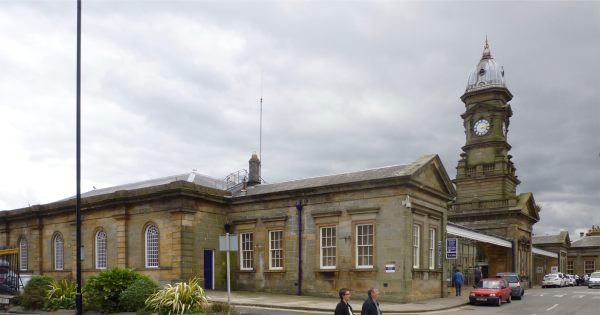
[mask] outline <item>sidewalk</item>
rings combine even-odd
[[[297,310],[307,310],[327,312],[332,312],[340,299],[330,297],[300,296],[259,292],[239,291],[235,291],[231,293],[231,304],[235,306],[247,306],[284,309]],[[409,303],[405,303],[381,302],[381,309],[383,313],[388,314],[421,313],[449,309],[461,306],[467,304],[470,288],[464,288],[461,297],[451,296],[444,298],[438,298]],[[207,291],[207,297],[209,301],[222,302],[227,302],[227,292],[223,291]],[[351,299],[350,304],[356,312],[360,313],[363,300]]]

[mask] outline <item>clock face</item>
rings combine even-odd
[[[490,122],[484,119],[481,119],[474,123],[473,129],[474,133],[478,136],[482,136],[488,133],[488,132],[490,128]]]

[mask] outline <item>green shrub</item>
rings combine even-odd
[[[73,309],[75,306],[76,286],[73,282],[65,280],[53,280],[49,286],[50,288],[46,294],[45,308],[53,310],[58,309]]]
[[[146,305],[150,309],[157,311],[161,314],[187,314],[202,311],[207,304],[207,301],[204,290],[200,287],[198,278],[194,278],[189,281],[189,283],[183,282],[178,283],[174,286],[170,284],[149,297],[146,301]]]
[[[42,309],[45,303],[45,299],[47,292],[50,288],[53,278],[46,276],[41,276],[37,275],[31,277],[24,288],[23,294],[18,297],[17,302],[20,305],[25,309]]]
[[[120,294],[120,309],[125,312],[133,312],[143,310],[145,307],[145,300],[151,295],[158,291],[160,288],[158,284],[146,276],[141,276],[143,277],[137,280]]]
[[[88,309],[112,313],[123,311],[120,305],[120,294],[137,280],[144,276],[130,269],[120,268],[110,268],[103,271],[96,275],[90,277],[83,288],[83,292],[87,302]]]

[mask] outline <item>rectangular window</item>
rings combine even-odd
[[[429,231],[429,238],[430,236],[429,243],[429,269],[433,270],[434,268],[435,270],[435,254],[436,234],[436,229],[434,228],[430,228]]]
[[[420,226],[414,223],[413,228],[413,268],[419,268],[420,264]]]
[[[567,261],[567,274],[574,274],[574,261]]]
[[[282,245],[283,239],[283,231],[270,231],[269,236],[269,269],[274,270],[283,270],[283,250]]]
[[[373,224],[357,224],[356,227],[356,268],[373,268],[374,246],[374,241]]]
[[[321,256],[320,261],[320,269],[335,269],[336,265],[336,227],[322,227],[320,230],[320,252]]]
[[[584,273],[589,274],[593,273],[595,270],[595,261],[593,260],[585,260],[584,263]]]
[[[240,270],[253,270],[253,233],[240,233]]]

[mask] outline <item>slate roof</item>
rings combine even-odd
[[[532,244],[541,244],[558,243],[562,243],[561,235],[559,234],[557,235],[551,235],[537,236],[533,236],[532,239]]]
[[[382,179],[388,179],[398,177],[409,176],[432,159],[437,155],[426,155],[409,164],[389,166],[348,173],[317,177],[289,181],[285,182],[269,184],[264,184],[248,187],[246,192],[239,191],[234,193],[234,197],[241,196],[247,196],[303,189],[331,186],[350,183]]]
[[[178,181],[185,181],[206,187],[222,190],[226,190],[226,185],[225,181],[213,178],[194,172],[176,175],[175,175],[154,179],[110,187],[89,191],[81,194],[82,198],[100,195],[107,194],[122,190],[130,190],[155,186],[167,184]],[[69,200],[75,197],[70,197]]]
[[[600,248],[600,236],[586,236],[571,243],[571,247],[590,247],[599,246]]]
[[[569,237],[568,235],[568,231],[561,231],[560,233],[556,235],[552,235],[534,236],[532,238],[532,244],[555,244],[559,243],[562,244],[566,243],[570,243]]]
[[[234,187],[228,187],[227,183],[223,180],[217,179],[194,172],[176,175],[143,181],[89,191],[81,194],[82,198],[112,193],[123,190],[130,190],[150,187],[167,184],[178,181],[186,181],[202,186],[216,189],[233,191],[233,197],[249,196],[302,189],[322,187],[359,182],[364,182],[373,180],[397,178],[405,176],[410,176],[422,167],[437,157],[435,154],[421,156],[417,161],[408,164],[389,166],[353,172],[288,181],[279,183],[263,184],[247,187],[246,192],[241,191],[241,184]],[[74,196],[64,200],[76,198]]]

